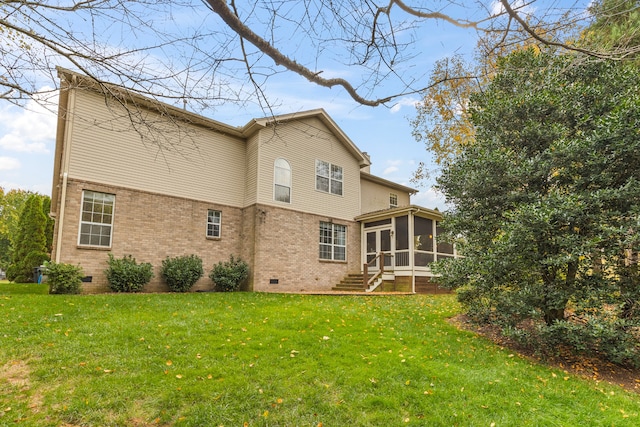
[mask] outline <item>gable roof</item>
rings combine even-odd
[[[396,189],[400,191],[406,192],[410,194],[415,194],[419,192],[416,189],[402,185],[392,181],[390,181],[364,171],[361,171],[360,174],[361,178],[369,181],[389,187]]]
[[[304,111],[262,118],[253,119],[246,124],[242,130],[243,134],[247,137],[260,130],[270,126],[308,118],[318,118],[329,130],[347,149],[357,160],[360,167],[365,167],[371,164],[369,157],[359,149],[326,112],[323,108]]]

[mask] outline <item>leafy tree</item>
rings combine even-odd
[[[557,40],[566,40],[566,43],[587,48],[597,48],[617,52],[624,58],[635,58],[640,47],[640,3],[636,0],[602,0],[591,3],[589,10],[594,19],[586,27],[567,24],[558,27],[551,22],[540,22],[529,27],[534,34],[524,38],[508,34],[488,33],[481,37],[476,48],[474,58],[465,58],[459,55],[437,61],[431,75],[432,85],[422,93],[422,99],[416,106],[416,115],[410,122],[413,129],[412,133],[418,142],[422,142],[432,156],[436,166],[440,166],[455,157],[464,145],[473,143],[475,130],[469,118],[468,104],[470,96],[479,91],[490,82],[496,71],[497,61],[512,52],[529,48],[544,50],[549,48],[537,38],[541,37]],[[421,163],[414,176],[414,182],[430,177],[429,165]],[[495,37],[501,37],[500,43]]]
[[[16,237],[14,241],[14,247],[12,257],[12,262],[7,271],[7,279],[19,282],[31,282],[33,279],[33,268],[41,265],[45,261],[50,259],[47,250],[47,241],[46,234],[47,218],[43,212],[41,195],[31,194],[26,201],[20,215]]]
[[[637,57],[640,47],[640,1],[636,0],[601,0],[595,2],[591,5],[590,10],[594,17],[594,22],[582,33],[582,42],[587,45],[594,46],[598,46],[613,51],[618,50],[632,57]]]
[[[11,261],[11,255],[14,240],[17,235],[18,225],[20,214],[27,199],[34,193],[24,190],[13,189],[6,192],[0,186],[0,268],[7,269]]]
[[[637,90],[638,69],[629,64],[539,53],[531,49],[512,54],[500,61],[497,74],[484,91],[473,96],[470,105],[471,119],[476,129],[476,142],[462,148],[461,154],[445,166],[437,185],[455,207],[447,216],[445,223],[452,236],[464,236],[459,245],[466,258],[441,264],[439,268],[444,286],[458,288],[458,298],[476,320],[502,323],[516,331],[523,320],[540,321],[552,328],[567,324],[568,312],[583,319],[595,337],[601,329],[614,330],[612,343],[621,342],[640,324],[640,281],[636,255],[640,248],[639,220],[640,215],[640,94]],[[640,364],[640,355],[635,352],[636,362]]]

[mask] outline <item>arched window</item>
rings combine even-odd
[[[291,168],[289,162],[281,158],[275,159],[274,168],[274,200],[287,203],[290,203],[291,195]]]

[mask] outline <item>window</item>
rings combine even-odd
[[[342,167],[334,165],[328,162],[316,160],[316,190],[338,195],[343,195],[343,172]]]
[[[114,212],[115,195],[84,190],[83,194],[78,244],[84,246],[111,247],[112,232],[113,228]]]
[[[291,191],[291,169],[289,163],[284,159],[280,158],[275,160],[274,169],[274,200],[287,203],[290,203]]]
[[[219,238],[220,236],[221,216],[221,212],[216,210],[208,210],[207,219],[207,229],[206,236],[209,237]]]
[[[390,208],[394,208],[398,206],[398,198],[397,194],[391,193],[390,192],[389,199],[389,206]]]
[[[320,259],[346,261],[346,226],[324,222],[320,222],[319,255]]]

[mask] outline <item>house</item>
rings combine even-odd
[[[109,289],[104,273],[109,252],[118,257],[130,254],[140,262],[152,262],[156,274],[145,291],[167,291],[158,271],[164,258],[197,253],[202,258],[206,271],[233,254],[248,262],[251,273],[245,290],[287,292],[330,290],[350,274],[355,274],[360,284],[365,262],[369,275],[378,274],[367,287],[390,290],[415,291],[429,284],[432,275],[428,265],[440,257],[456,256],[452,245],[436,242],[440,212],[412,205],[409,198],[416,190],[370,174],[370,160],[322,109],[252,120],[243,127],[234,127],[138,95],[114,85],[100,83],[77,73],[59,68],[61,84],[53,182],[51,216],[55,218],[53,261],[81,265],[87,277],[84,292],[103,292]],[[213,285],[205,274],[193,290],[213,289]]]

